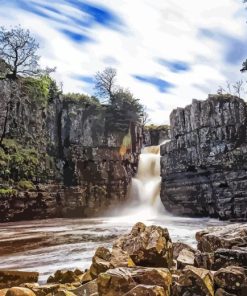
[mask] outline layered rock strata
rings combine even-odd
[[[203,101],[193,100],[192,104],[183,109],[179,108],[173,111],[170,116],[171,128],[171,141],[161,147],[161,173],[162,177],[161,194],[162,201],[167,210],[175,214],[190,216],[204,216],[219,217],[222,219],[246,219],[247,185],[247,142],[246,131],[247,111],[246,104],[243,100],[233,96],[227,95],[214,95]]]
[[[9,221],[53,217],[85,217],[99,214],[102,210],[109,209],[127,200],[128,194],[128,187],[137,167],[139,154],[142,146],[142,125],[118,117],[110,107],[85,99],[78,100],[67,98],[57,94],[50,98],[48,102],[42,103],[24,92],[21,82],[12,82],[4,79],[0,83],[0,95],[2,103],[0,107],[0,137],[5,132],[5,137],[11,145],[16,145],[12,158],[23,157],[18,155],[19,147],[23,147],[22,153],[29,152],[31,160],[35,152],[35,163],[31,177],[26,178],[34,184],[24,189],[18,187],[18,170],[14,181],[9,176],[8,149],[1,150],[5,157],[3,162],[0,161],[1,168],[0,175],[0,188],[12,188],[8,191],[1,190],[0,207],[0,221]]]

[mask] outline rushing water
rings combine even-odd
[[[57,269],[73,269],[77,268],[84,269],[89,267],[95,249],[99,246],[111,247],[112,241],[118,236],[129,231],[134,223],[141,221],[148,225],[154,224],[168,228],[173,241],[182,241],[194,246],[196,245],[195,237],[195,232],[208,226],[212,226],[222,224],[222,222],[206,218],[202,219],[182,218],[172,216],[167,213],[161,203],[159,197],[161,177],[160,176],[160,165],[159,146],[145,148],[140,156],[139,165],[137,176],[133,179],[130,194],[130,201],[125,209],[116,209],[113,217],[109,217],[86,219],[56,219],[0,224],[0,268],[16,269],[30,271],[39,271],[41,275],[40,280],[42,282]]]

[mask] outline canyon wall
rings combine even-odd
[[[109,106],[85,99],[79,100],[63,97],[58,93],[50,97],[48,101],[43,104],[38,103],[37,99],[24,94],[20,83],[3,80],[0,84],[0,95],[2,103],[0,109],[0,137],[5,129],[6,134],[3,149],[0,147],[0,164],[1,168],[0,177],[0,221],[7,221],[53,217],[86,217],[96,215],[103,211],[126,201],[131,177],[135,174],[142,143],[142,129],[140,124],[117,118]],[[10,161],[25,157],[15,174],[15,164]],[[5,122],[6,112],[9,106],[9,119]],[[25,160],[29,164],[25,170]],[[20,179],[24,176],[24,180]]]
[[[171,130],[171,141],[161,147],[161,173],[162,177],[161,194],[162,201],[167,210],[175,214],[189,216],[204,216],[219,217],[222,219],[245,219],[247,212],[246,208],[247,200],[247,141],[246,130],[247,112],[246,103],[241,99],[228,95],[214,95],[203,101],[193,100],[192,104],[183,109],[179,108],[173,111],[170,116]]]
[[[146,125],[143,132],[143,144],[146,146],[155,146],[159,145],[166,140],[170,139],[170,127],[167,125],[162,125],[158,126],[152,125]]]

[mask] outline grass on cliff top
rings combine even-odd
[[[92,105],[100,107],[101,105],[100,101],[95,97],[93,96],[88,96],[84,94],[76,93],[67,93],[69,94],[64,94],[62,97],[63,101],[68,102],[79,103],[85,105],[83,106],[88,106]]]
[[[156,130],[158,131],[165,130],[169,130],[170,128],[170,126],[168,125],[161,125],[149,124],[151,125],[147,125],[143,128],[145,128],[145,130],[150,131]]]

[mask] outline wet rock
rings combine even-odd
[[[74,274],[78,276],[82,275],[85,273],[83,271],[77,268],[77,269],[74,270]]]
[[[38,281],[39,273],[35,272],[26,272],[18,271],[4,270],[0,270],[0,289],[13,287],[14,286],[18,286],[24,283],[30,282],[28,283],[34,283]]]
[[[234,266],[229,266],[225,268],[222,268],[215,273],[214,276],[214,281],[216,286],[225,290],[229,292],[238,291],[242,289],[245,284],[246,277],[245,275],[245,271],[243,268]]]
[[[194,264],[195,262],[195,267],[203,268],[205,269],[212,270],[214,263],[214,253],[202,253],[199,251],[198,250],[195,254],[195,259]]]
[[[80,282],[80,277],[74,272],[70,270],[57,270],[54,275],[49,277],[47,281],[47,283],[60,283],[64,284],[69,283],[76,283]]]
[[[89,269],[88,271],[87,271],[82,275],[80,277],[80,281],[82,284],[85,283],[89,282],[93,280],[93,276],[91,274]]]
[[[138,285],[128,292],[129,293],[124,294],[124,296],[160,296],[168,296],[169,294],[168,290],[167,292],[166,292],[163,287],[157,286],[139,285]]]
[[[222,248],[227,249],[231,249],[236,246],[241,247],[247,247],[247,224],[232,224],[227,226],[217,227],[212,227],[202,231],[196,233],[196,237],[198,244],[198,250],[205,252],[212,252],[218,249]]]
[[[49,284],[43,285],[31,284],[27,283],[22,286],[31,290],[35,293],[36,296],[41,296],[52,295],[56,294],[59,290],[73,290],[77,288],[72,284]]]
[[[90,275],[93,277],[91,278],[96,278],[100,273],[104,272],[110,268],[111,253],[110,252],[107,248],[103,247],[99,247],[96,251],[95,254],[92,259],[92,264],[90,268]]]
[[[99,295],[104,296],[112,296],[116,295],[120,296],[125,294],[130,291],[135,287],[141,284],[142,285],[160,286],[168,293],[170,289],[172,282],[172,277],[168,269],[161,268],[118,268],[109,270],[105,273],[100,274],[97,280],[98,288]]]
[[[6,294],[6,296],[35,296],[35,293],[31,290],[27,288],[19,287],[11,287],[13,288],[9,288]]]
[[[213,296],[214,294],[214,288],[213,277],[210,271],[205,269],[197,268],[192,266],[187,266],[183,271],[183,273],[180,277],[178,282],[177,289],[178,295],[192,295],[209,296]],[[186,292],[188,294],[182,294]]]
[[[192,265],[193,267],[194,263],[195,257],[194,253],[186,249],[182,249],[184,250],[180,251],[179,255],[177,259],[177,267],[178,269],[182,269],[188,265]]]
[[[5,289],[1,289],[0,292],[0,296],[5,296],[8,290],[7,288]]]
[[[69,291],[65,289],[60,289],[56,294],[55,292],[55,296],[75,296],[75,294],[70,291]]]
[[[130,233],[121,237],[115,242],[113,247],[118,247],[129,254],[135,265],[139,266],[166,267],[171,267],[173,263],[173,252],[172,243],[167,229],[156,226],[146,226],[142,223],[137,223],[132,229]]]
[[[74,290],[70,290],[76,295],[79,296],[86,295],[90,295],[90,296],[94,294],[98,293],[97,281],[96,280],[92,280],[94,281],[91,281],[81,286]]]
[[[231,266],[238,266],[242,267],[247,268],[247,248],[242,248],[238,249],[218,249],[218,250],[214,252],[212,270],[217,270],[223,267]]]
[[[127,252],[123,250],[118,247],[113,247],[111,254],[110,264],[111,268],[122,267],[134,267],[135,265],[135,264]]]
[[[173,242],[173,259],[175,259],[175,261],[178,257],[180,252],[185,249],[193,253],[197,252],[196,251],[196,250],[187,244],[177,241],[179,242]]]
[[[216,296],[238,296],[238,295],[230,293],[229,293],[223,289],[221,288],[220,288],[216,290],[215,295]]]

